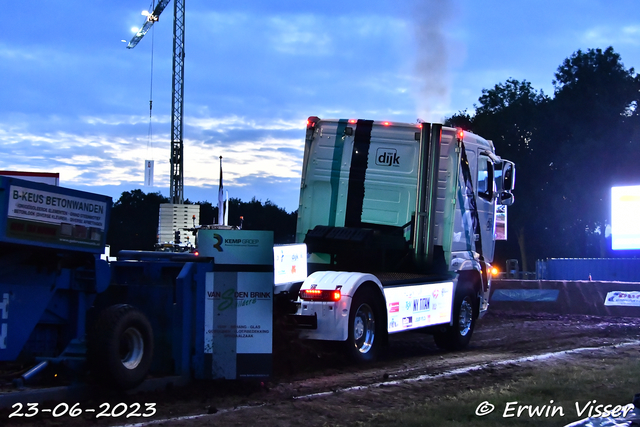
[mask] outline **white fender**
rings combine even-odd
[[[318,316],[318,329],[312,330],[301,329],[300,337],[306,339],[312,339],[338,341],[345,341],[348,337],[348,329],[349,313],[353,296],[359,287],[366,282],[372,282],[376,284],[384,295],[381,282],[373,274],[353,272],[319,271],[309,275],[302,285],[300,290],[307,289],[334,290],[341,285],[341,300],[336,302],[306,301],[299,299],[300,307],[296,314],[310,316]]]
[[[378,286],[381,292],[383,292],[383,288],[379,279],[375,276],[369,273],[351,272],[329,271],[317,271],[308,276],[302,285],[300,289],[310,289],[312,285],[316,285],[316,289],[325,290],[335,290],[337,286],[342,286],[341,291],[342,295],[352,297],[363,282],[373,282]]]

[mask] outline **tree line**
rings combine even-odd
[[[515,203],[508,211],[508,227],[511,244],[497,245],[497,257],[519,259],[523,268],[532,271],[535,259],[558,257],[638,256],[638,251],[616,252],[611,251],[610,226],[611,186],[640,185],[640,78],[633,68],[626,69],[619,54],[610,47],[606,49],[577,50],[558,67],[553,81],[554,93],[551,97],[536,89],[526,80],[509,79],[483,91],[473,114],[463,111],[447,119],[446,124],[466,129],[493,141],[499,155],[516,163]]]
[[[145,193],[139,189],[128,192],[123,192],[120,198],[115,202],[111,211],[107,241],[111,248],[111,253],[115,256],[121,249],[136,250],[153,250],[157,241],[160,204],[169,203],[169,199],[159,193]],[[294,243],[297,216],[297,212],[288,213],[268,200],[264,203],[254,198],[248,202],[243,202],[236,198],[229,198],[229,225],[236,226],[246,230],[270,230],[274,232],[274,243]],[[200,204],[200,220],[198,225],[209,225],[217,223],[218,213],[218,207],[213,205],[209,202],[191,202],[186,199],[185,204]]]

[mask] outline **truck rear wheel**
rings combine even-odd
[[[147,375],[151,365],[153,350],[153,334],[151,326],[145,315],[131,305],[123,304],[109,307],[100,313],[88,342],[88,357],[91,371],[98,380],[109,386],[120,389],[132,389],[141,383]]]
[[[382,317],[374,293],[366,289],[361,289],[356,292],[353,298],[349,315],[348,336],[346,343],[347,352],[352,359],[357,362],[370,362],[377,358],[382,342]]]
[[[458,287],[456,292],[452,316],[453,316],[453,325],[446,326],[443,330],[435,333],[434,338],[436,345],[442,349],[451,350],[460,350],[466,347],[469,343],[471,339],[477,318],[477,299],[475,293],[471,284],[465,283]]]

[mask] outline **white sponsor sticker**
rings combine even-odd
[[[640,307],[640,291],[612,291],[607,293],[604,305],[607,306],[629,306]]]

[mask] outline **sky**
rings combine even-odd
[[[418,119],[439,122],[461,110],[472,113],[483,90],[512,78],[531,82],[534,88],[552,96],[554,72],[574,51],[613,46],[627,68],[640,68],[640,0],[522,0],[515,2],[492,0],[325,0],[185,0],[184,197],[190,201],[216,202],[219,182],[219,156],[223,156],[224,187],[232,199],[270,201],[290,212],[297,209],[307,117],[372,119],[415,123]],[[126,49],[126,43],[144,22],[141,10],[153,10],[152,0],[55,1],[3,2],[0,23],[0,170],[60,173],[61,186],[107,195],[117,200],[124,191],[140,189],[169,196],[171,112],[173,1],[162,13],[159,20],[134,49]],[[154,160],[154,186],[144,186],[144,160]]]

